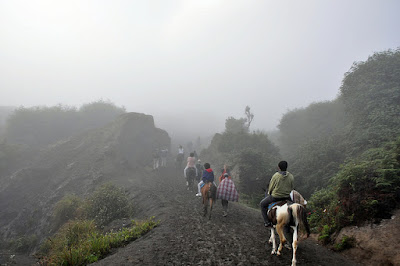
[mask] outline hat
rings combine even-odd
[[[201,161],[199,158],[198,160],[199,164]]]
[[[224,177],[228,177],[230,175],[228,173],[224,173]]]

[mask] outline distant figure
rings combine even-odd
[[[200,183],[200,179],[202,172],[203,174],[204,168],[205,167],[201,164],[201,160],[199,159],[198,159],[196,164],[197,172],[198,173],[196,177],[198,183],[199,181]]]
[[[157,148],[153,150],[153,170],[157,170],[159,168],[160,160],[160,152],[158,148]]]
[[[225,164],[224,163],[224,167],[221,171],[221,177],[220,175],[219,180],[220,184],[221,182],[224,177],[223,177],[226,172],[228,174],[228,178],[231,179],[231,176],[230,171],[227,165]]]
[[[198,160],[198,155],[194,149],[193,153],[196,161]]]
[[[175,163],[176,170],[181,170],[182,164],[184,157],[184,150],[182,146],[180,145],[179,144],[178,152]]]
[[[178,155],[182,155],[183,158],[184,156],[184,150],[182,146],[180,144],[178,150]]]
[[[187,159],[187,164],[184,170],[184,175],[186,179],[187,177],[187,171],[190,167],[191,168],[195,169],[196,173],[196,177],[198,174],[197,169],[195,165],[196,163],[196,159],[195,161],[194,154],[192,153],[190,153],[190,155]]]
[[[168,150],[165,146],[164,149],[161,150],[161,167],[166,167],[166,163],[167,159]]]

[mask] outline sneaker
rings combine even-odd
[[[223,211],[223,216],[226,217],[227,216],[227,212]]]
[[[202,196],[201,193],[197,193],[196,195],[197,197],[201,197]]]

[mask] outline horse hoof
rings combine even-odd
[[[276,251],[272,251],[271,254],[272,255],[276,254]]]
[[[282,255],[281,254],[278,250],[277,255],[278,256]]]

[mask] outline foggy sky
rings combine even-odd
[[[274,130],[284,112],[318,101],[332,100],[337,96],[344,73],[349,70],[354,61],[364,61],[375,52],[398,48],[400,41],[400,1],[377,0],[309,1],[231,1],[202,0],[196,1],[115,1],[30,1],[0,1],[0,106],[29,106],[62,104],[76,106],[102,99],[110,101],[131,111],[154,115],[157,125],[167,129],[174,124],[185,124],[189,128],[212,132],[223,130],[225,120],[228,116],[241,117],[247,104],[255,115],[252,129]]]

